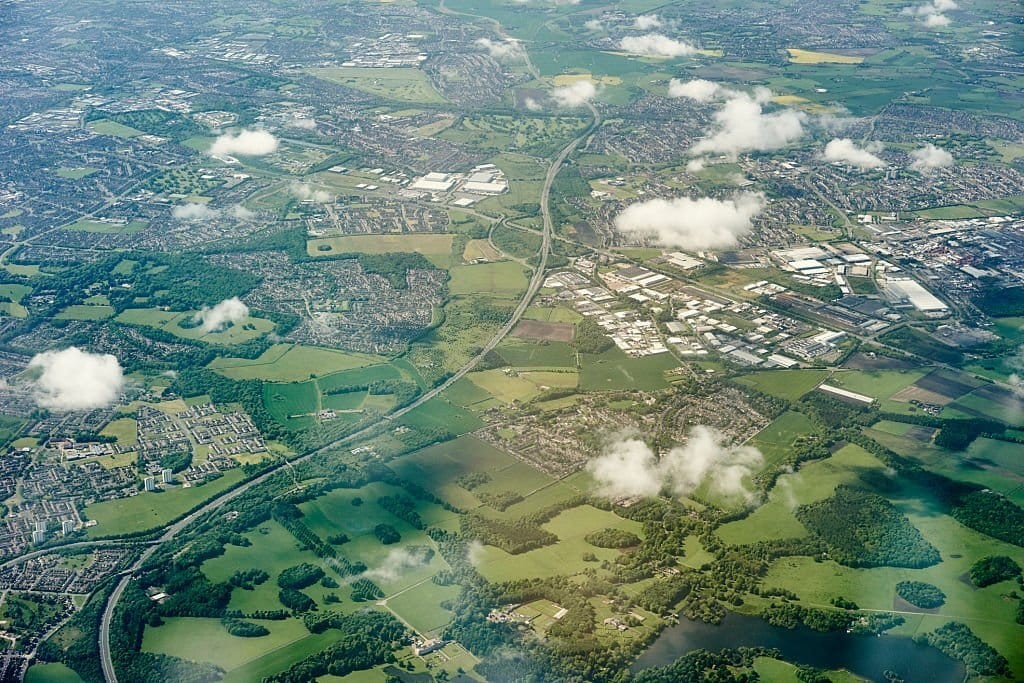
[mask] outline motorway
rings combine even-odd
[[[477,354],[444,382],[421,396],[409,405],[388,415],[385,419],[391,421],[401,417],[439,395],[472,370],[509,334],[518,322],[543,283],[552,240],[553,224],[550,207],[550,190],[565,160],[601,123],[600,114],[591,104],[585,103],[592,116],[591,124],[559,152],[548,169],[542,190],[540,203],[543,221],[542,243],[538,263],[522,298],[506,323]],[[110,650],[110,629],[115,609],[134,572],[164,543],[170,540],[197,519],[220,507],[270,478],[288,464],[295,464],[327,451],[369,435],[380,427],[379,423],[348,435],[277,466],[212,500],[167,528],[161,536],[143,552],[132,568],[124,573],[109,598],[102,615],[99,634],[99,647],[104,678],[107,683],[117,683],[117,677]]]

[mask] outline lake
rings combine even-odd
[[[792,630],[772,626],[758,617],[728,613],[720,626],[691,621],[685,618],[677,625],[667,628],[638,659],[632,667],[633,672],[645,668],[670,664],[677,658],[695,649],[715,650],[759,646],[778,649],[786,661],[828,669],[845,669],[873,681],[884,681],[883,674],[888,668],[909,683],[961,683],[965,678],[965,666],[932,647],[915,643],[911,638],[902,636],[857,636],[844,633],[820,633],[801,626]]]

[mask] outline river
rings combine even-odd
[[[703,649],[714,651],[729,648],[761,646],[780,650],[784,660],[825,669],[845,669],[873,681],[884,681],[883,673],[889,669],[909,683],[961,683],[965,678],[965,670],[962,664],[948,657],[935,648],[917,643],[905,636],[856,636],[844,633],[819,633],[802,626],[792,630],[772,626],[758,617],[729,613],[719,626],[684,619],[677,625],[667,628],[637,660],[631,670],[665,665],[692,650]]]

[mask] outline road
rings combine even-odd
[[[590,125],[559,152],[548,169],[542,190],[540,203],[543,221],[542,242],[538,264],[523,296],[508,320],[479,352],[444,382],[421,396],[409,405],[388,415],[384,420],[391,421],[401,417],[439,395],[472,370],[508,335],[518,322],[543,283],[554,229],[550,206],[550,190],[565,160],[601,124],[600,113],[587,102],[592,118]],[[287,465],[298,463],[347,443],[355,441],[369,435],[381,427],[379,423],[336,440],[285,463],[280,464],[207,503],[197,510],[168,527],[164,532],[139,558],[129,571],[125,572],[112,592],[102,615],[99,636],[99,646],[104,679],[109,683],[118,682],[110,650],[110,629],[115,609],[134,572],[164,543],[171,540],[183,529],[199,518],[220,507],[270,478]]]

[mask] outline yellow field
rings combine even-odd
[[[483,258],[491,261],[502,260],[502,255],[485,239],[474,239],[467,242],[462,258],[466,262]]]
[[[555,86],[564,86],[578,81],[585,80],[589,81],[595,84],[612,85],[618,85],[622,83],[622,79],[615,76],[603,76],[595,78],[591,73],[581,73],[579,74],[561,74],[552,78],[552,84]]]
[[[859,64],[864,61],[864,57],[858,56],[853,56],[803,50],[801,49],[789,48],[787,51],[789,55],[789,62],[799,64],[823,64],[827,63],[836,64]]]

